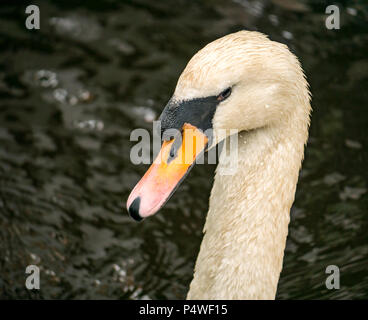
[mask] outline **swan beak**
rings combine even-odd
[[[164,141],[157,157],[148,170],[132,191],[127,201],[127,209],[131,217],[137,221],[141,220],[156,213],[166,202],[171,196],[189,172],[198,156],[204,152],[208,142],[207,136],[199,129],[192,125],[185,123],[182,129],[182,135],[169,141]]]

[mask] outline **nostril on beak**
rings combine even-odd
[[[128,209],[129,215],[136,221],[141,221],[144,219],[140,216],[139,212],[140,202],[141,201],[140,197],[138,197],[134,199],[134,200],[131,204]]]

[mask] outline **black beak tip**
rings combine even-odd
[[[140,197],[137,197],[131,204],[128,209],[129,214],[135,221],[139,222],[143,220],[139,213],[140,201],[141,200]]]

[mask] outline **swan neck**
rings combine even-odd
[[[238,142],[237,171],[232,175],[224,175],[217,170],[210,198],[209,209],[204,229],[205,233],[196,264],[194,278],[191,284],[187,299],[274,299],[281,270],[290,216],[290,209],[293,202],[299,170],[303,155],[304,146],[307,136],[307,124],[304,130],[299,130],[299,134],[295,134],[292,127],[270,127],[239,134]]]

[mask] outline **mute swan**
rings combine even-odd
[[[182,129],[188,126],[196,130],[196,134],[201,135],[207,128],[213,128],[214,136],[221,129],[239,129],[238,144],[237,169],[235,175],[220,175],[217,169],[209,202],[209,208],[204,229],[204,236],[196,263],[194,275],[187,298],[192,299],[274,299],[281,270],[290,216],[290,209],[293,202],[299,172],[308,135],[311,107],[308,85],[298,60],[285,45],[270,40],[259,32],[240,31],[215,40],[194,55],[179,78],[174,94],[161,115],[162,127]],[[138,221],[157,212],[190,169],[192,165],[171,165],[169,158],[160,165],[153,164],[131,193],[127,202],[127,208],[131,216]],[[167,157],[172,141],[164,141],[161,153]]]

